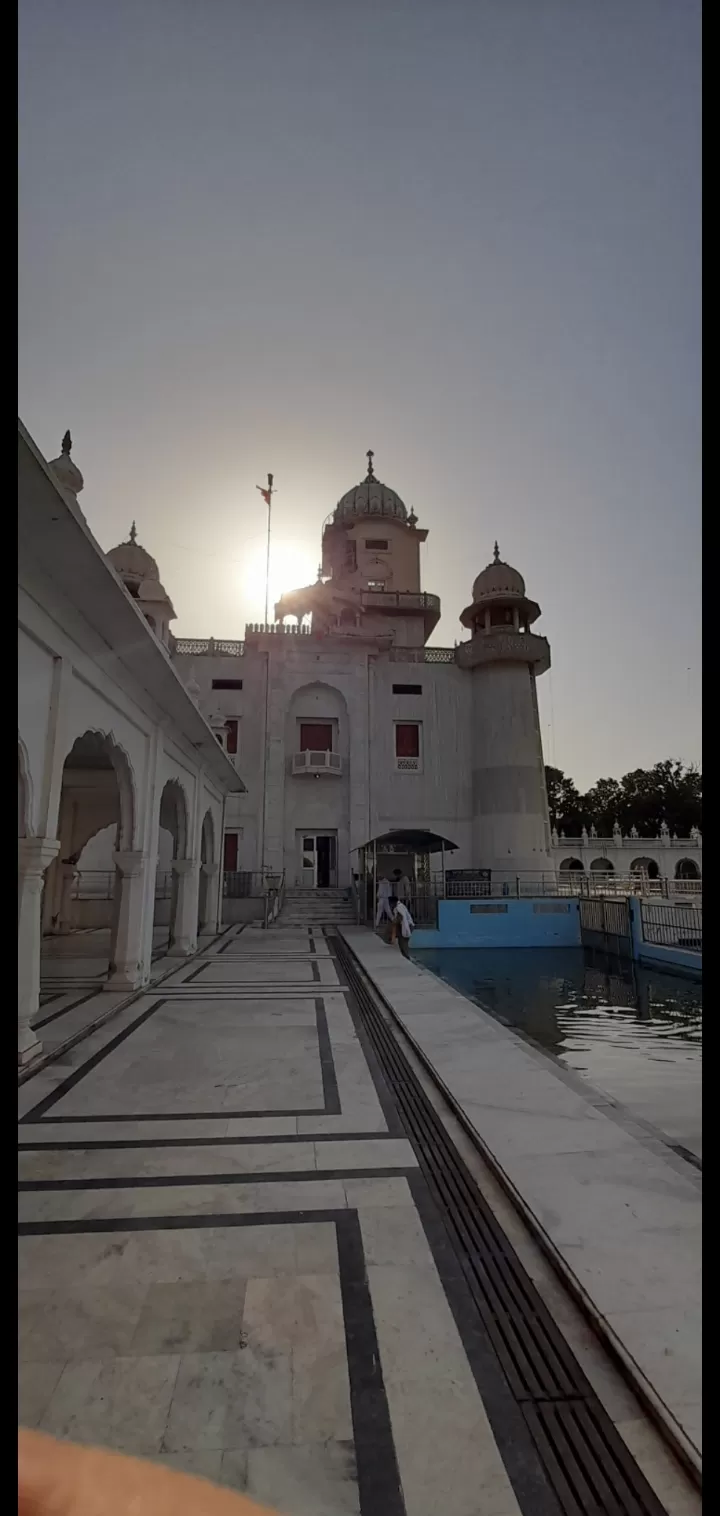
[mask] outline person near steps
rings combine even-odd
[[[414,928],[414,921],[405,903],[393,896],[390,901],[394,932],[401,952],[404,957],[409,959],[409,945],[412,932]]]
[[[376,920],[375,922],[376,928],[380,926],[382,921],[387,917],[388,921],[392,919],[392,914],[389,903],[391,894],[391,888],[389,880],[385,877],[381,877],[378,883]]]

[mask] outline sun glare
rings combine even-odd
[[[273,539],[271,543],[269,584],[270,620],[274,617],[274,605],[283,593],[313,583],[317,574],[317,561],[305,543],[285,538]],[[264,620],[265,605],[266,544],[264,540],[257,539],[249,548],[241,570],[242,583],[247,605],[247,620],[252,621]]]

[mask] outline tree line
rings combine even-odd
[[[625,836],[635,827],[642,838],[658,836],[663,822],[677,837],[688,837],[692,828],[702,829],[702,774],[694,765],[686,766],[678,760],[667,759],[646,770],[638,768],[624,775],[621,779],[601,778],[584,795],[579,792],[573,780],[560,769],[550,766],[545,768],[551,825],[569,836],[579,836],[584,827],[589,831],[593,825],[600,836],[609,836],[616,822]]]

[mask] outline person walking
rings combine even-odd
[[[392,916],[394,933],[397,939],[400,950],[403,956],[409,960],[410,955],[409,950],[411,935],[414,928],[414,922],[409,910],[403,901],[395,897],[391,897]]]
[[[376,919],[374,924],[378,929],[384,919],[392,920],[392,912],[390,906],[391,888],[389,880],[385,877],[381,877],[378,883]]]

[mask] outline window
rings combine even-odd
[[[322,723],[300,722],[300,751],[333,752],[333,734],[332,723]]]
[[[417,684],[393,684],[392,688],[393,694],[412,695],[422,695],[422,686]]]
[[[345,546],[345,567],[353,572],[357,566],[357,545],[356,541],[352,539],[347,539]]]
[[[225,832],[224,839],[223,868],[225,872],[236,872],[238,868],[238,856],[239,832]]]
[[[217,690],[242,690],[243,686],[243,679],[212,679],[212,689]]]
[[[389,542],[385,539],[366,539],[364,545],[366,550],[387,551],[389,548]]]
[[[420,772],[421,761],[420,722],[407,723],[395,722],[395,756],[396,768],[403,771]]]
[[[226,740],[226,750],[228,754],[232,756],[237,755],[238,747],[239,723],[237,719],[229,719],[225,722]]]

